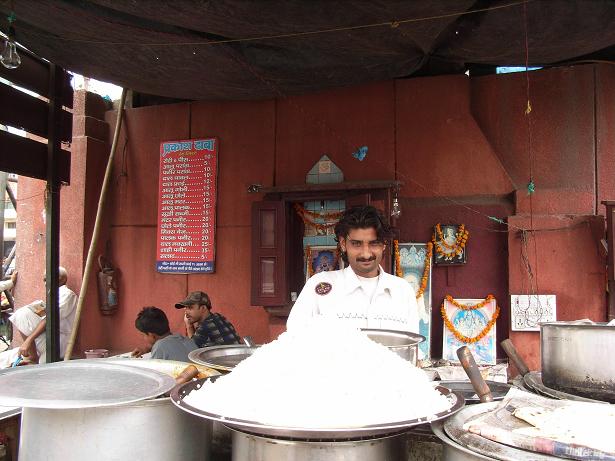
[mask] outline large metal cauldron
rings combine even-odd
[[[153,461],[181,460],[186,461],[210,461],[211,421],[178,410],[167,397],[118,406],[75,409],[51,409],[23,408],[19,452],[19,461],[81,461],[89,459],[99,459],[107,461],[123,461],[131,459]]]
[[[260,436],[239,431],[233,430],[233,446],[232,461],[239,461],[372,461],[407,461],[407,434],[401,434],[363,440],[337,441],[317,441],[285,440]]]
[[[372,340],[384,346],[406,360],[410,361],[412,364],[416,365],[418,356],[418,345],[427,339],[423,336],[418,334],[402,331],[371,329],[360,329]]]
[[[615,404],[615,360],[615,327],[604,324],[584,324],[568,322],[550,322],[541,324],[541,342],[542,380],[545,386],[565,392],[593,399],[608,401]]]

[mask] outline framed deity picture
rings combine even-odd
[[[396,269],[397,274],[410,283],[417,295],[417,302],[419,310],[418,314],[419,320],[419,334],[423,335],[426,339],[423,343],[419,344],[418,359],[422,360],[430,358],[431,332],[431,313],[432,309],[431,282],[431,267],[433,248],[432,243],[398,243],[399,261],[399,265]]]
[[[496,321],[499,311],[495,298],[491,297],[484,299],[453,299],[448,297],[444,301],[442,308],[442,314],[444,322],[443,341],[443,359],[455,362],[459,361],[456,353],[457,349],[467,345],[473,354],[477,364],[483,364],[496,365]]]
[[[343,261],[336,246],[308,246],[305,248],[306,274],[306,280],[310,278],[314,274],[325,271],[332,271],[342,269],[344,266]]]
[[[469,233],[463,224],[459,225],[455,224],[441,225],[436,223],[433,234],[434,252],[434,263],[438,265],[458,265],[465,264],[467,260],[467,251],[466,244],[469,237]]]

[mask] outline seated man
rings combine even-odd
[[[11,290],[14,286],[16,282],[17,272],[13,272],[11,275],[10,279],[2,281],[0,281],[0,291],[6,291]]]
[[[135,327],[142,333],[148,349],[151,349],[151,358],[156,359],[173,360],[185,362],[190,362],[187,354],[197,348],[196,344],[190,339],[177,334],[171,334],[168,319],[165,313],[160,309],[156,307],[144,307],[139,313],[135,321]],[[137,348],[132,355],[139,355],[143,352]]]
[[[46,327],[45,310],[45,304],[41,301],[37,301],[18,309],[9,319],[15,328],[15,335],[24,339],[20,347],[3,352],[4,357],[0,357],[0,367],[7,367],[7,362],[20,356],[29,358],[33,362],[46,363],[46,338],[45,331]],[[78,298],[76,294],[66,286],[68,274],[65,268],[59,266],[59,286],[60,344],[61,357],[63,358],[71,332]]]
[[[38,355],[38,363],[46,363],[46,338],[45,334],[46,324],[44,304],[34,302],[26,307],[30,309],[20,308],[14,313],[9,320],[13,323],[19,333],[25,338],[19,349],[20,356],[36,359],[34,354]],[[78,298],[76,294],[66,286],[68,275],[65,267],[59,267],[58,279],[59,285],[60,345],[60,355],[63,359],[71,332],[74,320]]]
[[[211,303],[208,295],[201,291],[196,291],[190,293],[186,299],[174,305],[178,309],[184,309],[185,313],[184,319],[186,324],[187,335],[192,338],[198,347],[202,347],[227,344],[239,344],[241,341],[235,330],[234,326],[221,314],[211,312]]]

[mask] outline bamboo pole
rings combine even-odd
[[[72,330],[65,354],[64,361],[70,360],[75,343],[86,293],[90,278],[90,274],[95,259],[95,255],[103,217],[103,212],[106,200],[107,190],[110,183],[113,163],[118,142],[122,121],[127,90],[123,87],[118,109],[115,130],[110,153],[101,190],[95,221],[93,233],[88,252],[80,291]]]

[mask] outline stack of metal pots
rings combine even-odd
[[[80,461],[86,459],[120,460],[131,459],[146,459],[150,461],[166,461],[173,459],[209,461],[211,422],[177,410],[169,398],[164,396],[175,384],[175,380],[168,375],[154,370],[134,367],[93,359],[23,367],[7,370],[0,374],[0,405],[22,407],[19,453],[19,461]]]

